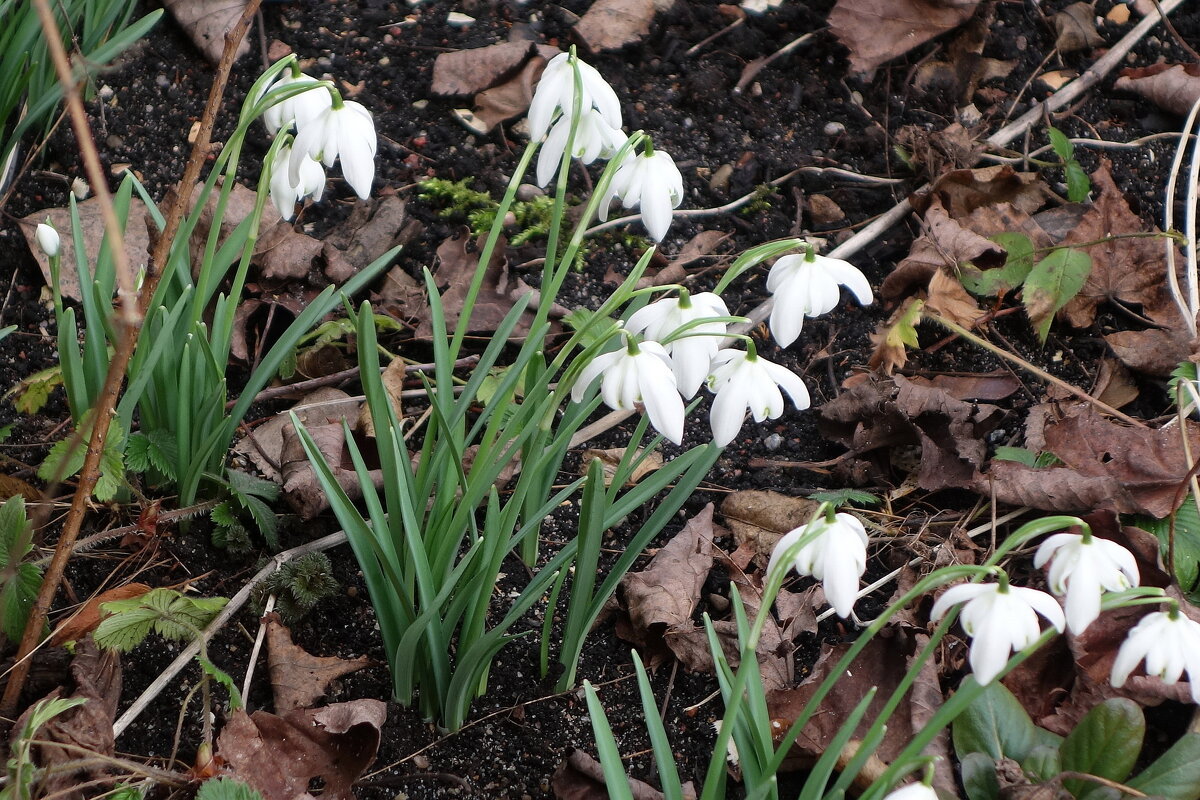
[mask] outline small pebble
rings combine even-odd
[[[159,74],[155,80],[156,84],[159,88],[166,89],[170,87],[171,83],[169,79],[164,74]]]
[[[470,26],[477,22],[475,18],[460,12],[450,12],[447,16],[446,23],[451,26],[459,28],[465,28]]]
[[[526,202],[530,202],[536,198],[544,196],[545,192],[539,187],[535,185],[527,183],[523,183],[518,186],[516,197],[519,201]]]
[[[768,450],[773,451],[777,450],[782,445],[783,437],[777,433],[772,433],[764,439],[764,445]]]
[[[839,136],[845,134],[846,130],[845,125],[840,122],[829,122],[824,126],[823,131],[826,136],[831,137]]]

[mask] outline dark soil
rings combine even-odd
[[[762,71],[743,94],[732,93],[746,64],[823,25],[833,2],[789,0],[689,55],[690,48],[729,24],[729,16],[714,2],[679,0],[642,45],[589,58],[621,96],[627,129],[644,129],[675,158],[685,178],[687,208],[717,207],[801,166],[836,166],[864,175],[905,178],[903,185],[868,185],[805,173],[792,179],[750,210],[676,221],[662,249],[669,257],[701,229],[719,229],[733,235],[727,252],[815,229],[803,198],[822,192],[845,210],[846,221],[818,230],[836,244],[922,182],[893,156],[893,138],[902,125],[942,128],[953,119],[957,100],[946,91],[923,92],[911,87],[912,68],[938,45],[920,48],[865,82],[847,77],[846,53],[827,31]],[[376,190],[406,193],[422,177],[463,178],[499,196],[522,143],[501,133],[477,138],[455,123],[449,111],[470,101],[430,97],[431,69],[437,53],[505,41],[518,25],[551,44],[571,44],[571,24],[589,2],[538,3],[431,0],[418,5],[382,0],[349,4],[304,0],[265,6],[263,36],[289,45],[313,74],[330,74],[374,113],[380,141]],[[553,694],[553,679],[538,676],[536,637],[524,637],[503,650],[492,671],[487,696],[476,703],[464,730],[444,736],[412,711],[391,704],[377,763],[360,789],[360,797],[550,797],[550,776],[572,746],[595,752],[582,693]],[[181,176],[189,129],[201,115],[211,69],[167,18],[134,53],[98,81],[105,89],[88,107],[106,166],[129,162],[157,199]],[[64,124],[50,140],[41,170],[25,175],[0,227],[0,281],[7,281],[0,324],[16,324],[19,332],[0,343],[0,386],[7,387],[55,363],[55,330],[42,281],[14,219],[66,201],[68,182],[82,171],[73,138]],[[107,579],[166,585],[189,579],[203,595],[232,595],[255,572],[259,553],[239,559],[212,547],[203,523],[164,536],[149,554],[92,553],[74,560],[67,600],[86,597]],[[685,510],[691,513],[733,489],[766,488],[794,496],[840,484],[829,471],[750,467],[751,459],[820,463],[842,453],[817,433],[817,413],[789,410],[778,422],[745,428]],[[347,547],[330,552],[343,590],[292,629],[297,642],[318,655],[371,656],[379,665],[340,680],[328,700],[390,697],[390,679],[365,588]],[[849,301],[827,317],[806,322],[802,342],[782,353],[761,338],[764,354],[804,374],[816,408],[838,395],[842,380],[865,367],[871,347],[867,336],[891,311],[878,304],[862,310]],[[1019,63],[979,109],[988,132],[1047,93],[1022,86],[1054,46],[1055,34],[1044,20],[1066,1],[999,4],[983,55]],[[654,781],[629,651],[608,622],[590,636],[578,675],[598,686],[632,774]],[[714,679],[667,666],[653,680],[683,778],[701,781],[720,711]],[[1096,131],[1106,139],[1126,140],[1180,124],[1144,101],[1112,91],[1110,78],[1053,123],[1074,136]],[[1088,387],[1104,344],[1093,332],[1054,336],[1042,350],[1018,314],[999,322],[998,329],[1021,354],[1077,385]],[[1147,223],[1157,222],[1173,142],[1163,140],[1140,150],[1107,152],[1119,184]],[[13,424],[4,471],[27,480],[65,426],[66,404],[57,391],[40,414],[28,418],[0,405],[0,424]],[[182,700],[199,674],[193,668],[160,697],[118,742],[118,749],[139,758],[169,758]],[[939,346],[941,334],[926,329],[909,365],[917,373],[983,372],[1002,365],[962,342]],[[585,303],[607,292],[603,278],[608,269],[627,270],[632,261],[612,236],[594,250],[588,266],[565,291],[568,302]],[[218,638],[211,657],[240,682],[259,621],[247,609]],[[854,258],[876,288],[910,244],[915,224],[906,220]],[[124,659],[126,703],[151,681],[179,649],[154,637]],[[409,210],[427,224],[422,238],[404,252],[403,262],[415,275],[456,227],[415,201]],[[353,193],[335,180],[324,204],[308,209],[302,222],[321,228],[348,214]],[[1187,61],[1187,53],[1162,29],[1141,44],[1129,62]],[[746,312],[766,297],[762,272],[738,283],[727,296],[732,313]],[[235,108],[262,67],[257,48],[234,71],[227,107]],[[965,493],[944,493],[912,508],[915,515],[970,508],[978,499]],[[178,753],[188,763],[200,738],[200,711],[194,702],[186,711]],[[807,668],[821,638],[844,633],[829,623],[798,641],[798,674]],[[331,517],[315,526],[284,522],[285,548],[335,529]],[[1200,42],[1200,9],[1184,8],[1173,20],[1183,38]],[[1170,405],[1161,387],[1146,383],[1140,414],[1155,417]],[[136,518],[137,508],[97,509],[94,529]],[[1013,413],[1010,436],[1039,388],[1006,400]],[[254,160],[266,151],[266,140],[248,145],[244,178],[255,179]],[[446,25],[449,11],[466,11],[478,20],[465,30]],[[727,184],[714,188],[708,179],[724,165],[733,167]],[[549,548],[568,535],[552,520],[545,533]],[[269,704],[269,691],[257,687],[248,699],[252,708]],[[220,142],[231,130],[233,113],[223,116],[213,137]],[[1088,54],[1059,57],[1064,67],[1083,69]],[[1128,28],[1105,25],[1100,32],[1112,43]],[[694,283],[711,286],[719,270],[704,269]],[[1090,171],[1098,156],[1085,148],[1078,157]],[[1097,14],[1108,12],[1111,0],[1098,0]],[[544,607],[528,623],[537,629]]]

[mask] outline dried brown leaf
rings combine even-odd
[[[1106,300],[1139,305],[1150,318],[1175,314],[1175,307],[1170,298],[1164,277],[1163,242],[1157,238],[1130,238],[1131,235],[1156,233],[1156,229],[1148,228],[1132,210],[1110,174],[1108,162],[1102,161],[1100,166],[1090,177],[1098,197],[1060,244],[1067,246],[1089,244],[1081,248],[1092,260],[1092,269],[1081,291],[1062,309],[1061,316],[1075,327],[1087,327],[1094,321],[1097,307]]]
[[[1104,336],[1105,341],[1122,363],[1139,372],[1164,378],[1170,375],[1180,364],[1191,356],[1194,345],[1191,335],[1182,324],[1180,317],[1176,316],[1180,324],[1160,328],[1132,331],[1118,331]]]
[[[850,63],[853,71],[868,74],[884,63],[960,25],[974,14],[978,0],[938,2],[934,0],[839,0],[827,18],[831,29],[842,44],[850,50]]]
[[[943,271],[939,270],[931,277],[928,288],[928,297],[925,303],[926,308],[968,329],[974,328],[976,322],[987,315],[968,293],[959,280]]]
[[[592,460],[599,459],[602,463],[605,485],[610,486],[620,463],[626,452],[627,448],[615,448],[606,450],[594,449],[587,449],[582,453],[581,464],[590,464]],[[661,453],[656,451],[643,455],[643,451],[639,450],[634,459],[640,459],[634,468],[628,480],[627,485],[634,485],[647,475],[652,473],[662,467],[663,461]]]
[[[922,213],[935,194],[951,218],[961,220],[977,209],[985,206],[1009,204],[1028,214],[1034,213],[1044,202],[1047,190],[1036,172],[1018,172],[1008,165],[999,165],[987,168],[954,170],[938,177],[926,192],[916,195],[912,199],[915,208]]]
[[[264,476],[273,481],[281,482],[280,467],[284,447],[283,430],[291,424],[289,414],[278,414],[263,424],[253,429],[233,447],[234,452],[249,459]],[[353,428],[359,415],[360,401],[353,399],[343,391],[330,387],[326,387],[307,394],[291,408],[305,425],[327,423],[329,419],[338,419],[345,417]]]
[[[242,709],[233,713],[218,737],[216,751],[225,762],[227,774],[257,789],[266,800],[316,800],[308,790],[313,780],[322,781],[321,800],[354,800],[353,783],[374,759],[379,744],[380,729],[386,718],[386,704],[378,700],[362,699],[315,709],[290,711],[281,716],[257,710],[250,716]]]
[[[880,288],[880,295],[887,300],[897,300],[916,291],[927,289],[936,273],[943,270],[948,276],[956,274],[963,262],[970,262],[981,269],[1003,265],[1004,251],[1002,247],[973,231],[966,228],[947,213],[940,198],[932,196],[924,215],[924,232],[913,244],[910,252],[885,279]],[[962,299],[952,300],[952,290],[945,281],[939,283],[940,299],[958,312]],[[970,305],[974,304],[959,284],[959,288]]]
[[[457,322],[478,264],[477,252],[468,252],[469,237],[464,230],[460,236],[444,240],[437,250],[438,264],[435,279],[438,287],[445,287],[441,296],[447,328],[453,330]],[[496,248],[491,262],[488,266],[472,313],[469,331],[476,333],[493,333],[514,304],[509,294],[509,276],[503,239]],[[411,309],[413,317],[419,320],[415,334],[417,338],[428,339],[433,332],[427,303],[416,309]],[[531,315],[527,315],[517,322],[511,336],[520,337],[527,333]],[[482,246],[482,237],[477,244]]]
[[[920,321],[925,302],[918,297],[909,297],[897,308],[886,322],[882,322],[869,336],[873,349],[868,362],[869,367],[886,375],[891,375],[906,364],[908,347],[917,347],[919,343],[916,326]]]
[[[551,786],[556,800],[606,800],[610,797],[602,767],[597,761],[584,751],[575,749],[568,756],[556,769],[551,779]],[[635,778],[629,778],[629,790],[634,800],[662,800],[663,794],[648,784]],[[682,787],[684,800],[694,800],[696,796],[693,784],[689,781]]]
[[[1104,39],[1095,28],[1095,10],[1090,3],[1076,2],[1054,15],[1053,20],[1057,36],[1055,47],[1060,53],[1066,53],[1099,47],[1104,44]]]
[[[1187,115],[1200,96],[1200,63],[1186,64],[1157,64],[1146,67],[1123,70],[1114,83],[1114,88],[1132,91],[1141,95],[1165,110],[1181,116]]]
[[[219,63],[224,48],[225,34],[232,30],[242,15],[247,4],[245,0],[164,0],[163,5],[170,10],[177,22],[194,44],[214,66]],[[245,37],[239,44],[235,58],[239,58],[249,51],[249,37]]]
[[[266,617],[269,672],[276,714],[281,714],[296,709],[309,708],[325,695],[331,682],[342,676],[370,666],[373,662],[365,656],[350,660],[333,657],[321,657],[312,655],[294,643],[287,627],[282,624],[278,615],[273,612]]]
[[[364,203],[356,204],[350,216],[323,240],[322,255],[325,261],[325,275],[334,283],[344,283],[395,246],[403,246],[420,236],[425,227],[407,213],[406,201],[394,195],[385,195]]]
[[[434,95],[464,95],[477,93],[493,86],[510,76],[525,63],[533,46],[530,41],[511,41],[482,47],[439,54],[434,61],[431,90]]]
[[[748,547],[764,558],[769,558],[780,538],[788,532],[809,522],[819,506],[817,502],[806,498],[794,497],[767,490],[740,490],[727,495],[722,503],[720,511],[731,531],[738,548]]]
[[[595,0],[575,27],[575,31],[587,48],[593,52],[617,49],[644,39],[649,32],[656,14],[670,9],[675,0]]]
[[[1023,388],[1021,382],[1009,371],[997,370],[993,372],[974,375],[937,375],[927,381],[929,385],[958,400],[995,401],[1007,398]],[[908,380],[917,385],[926,385],[926,379],[914,376]]]

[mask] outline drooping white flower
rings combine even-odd
[[[826,599],[838,615],[845,618],[851,614],[858,592],[860,579],[866,567],[868,537],[862,524],[855,516],[845,513],[837,513],[833,520],[822,517],[793,530],[783,536],[774,548],[768,568],[769,575],[791,547],[807,535],[816,532],[817,538],[802,546],[789,566],[800,574],[821,580]]]
[[[356,101],[338,101],[315,119],[300,127],[293,144],[289,167],[291,184],[300,185],[300,171],[307,156],[319,161],[329,168],[340,158],[343,174],[347,182],[361,199],[366,199],[369,195],[375,172],[374,158],[377,145],[376,133],[370,112]]]
[[[610,158],[628,138],[621,130],[611,127],[601,114],[594,108],[588,108],[581,116],[572,145],[572,157],[580,159],[583,164],[591,164],[597,157]],[[537,180],[539,186],[547,185],[557,172],[570,133],[571,121],[570,116],[562,115],[551,129],[538,155]]]
[[[716,445],[724,447],[738,435],[748,408],[756,422],[777,418],[782,414],[784,406],[781,388],[787,392],[798,410],[807,409],[810,403],[809,393],[801,378],[789,370],[755,354],[733,349],[721,349],[713,358],[713,366],[707,382],[710,389],[716,393],[710,412],[710,422]]]
[[[629,318],[627,329],[634,333],[643,333],[646,338],[660,342],[686,324],[707,318],[727,317],[729,312],[723,298],[711,292],[690,295],[683,293],[678,297],[663,298],[640,309]],[[725,334],[727,326],[725,322],[707,322],[688,329],[688,335],[667,343],[665,347],[670,357],[680,393],[687,399],[692,398],[709,375],[712,360],[718,352],[721,337]]]
[[[38,223],[35,232],[35,239],[39,247],[47,257],[52,258],[58,255],[61,243],[59,234],[53,226],[47,223]]]
[[[626,210],[639,206],[643,223],[650,237],[656,241],[661,241],[666,234],[671,222],[672,210],[681,204],[684,194],[682,177],[670,154],[647,146],[646,151],[640,154],[630,154],[619,165],[599,205],[599,216],[602,221],[607,219],[609,206],[614,197],[619,198]]]
[[[1070,533],[1060,533],[1049,537],[1038,548],[1034,563],[1039,568],[1051,561],[1048,576],[1050,589],[1056,595],[1065,597],[1067,627],[1072,633],[1081,634],[1100,614],[1101,596],[1104,591],[1121,591],[1138,584],[1139,573],[1134,557],[1127,549],[1114,542],[1092,536],[1087,537]]]
[[[917,782],[908,784],[899,788],[895,789],[884,797],[883,800],[938,800],[937,794],[931,786],[923,782]]]
[[[572,389],[572,397],[575,402],[581,401],[586,391],[596,378],[602,376],[601,395],[606,405],[616,410],[633,410],[639,402],[644,406],[653,427],[669,440],[677,444],[682,443],[684,422],[684,407],[671,366],[671,360],[665,349],[657,342],[645,341],[639,343],[629,340],[626,346],[614,351],[597,356],[582,370]]]
[[[527,114],[530,136],[535,142],[545,135],[558,110],[568,117],[573,113],[575,98],[575,79],[571,53],[561,53],[550,60],[542,73]],[[616,93],[595,68],[574,56],[580,74],[582,91],[580,98],[580,112],[595,108],[610,128],[618,130],[622,127],[620,106]]]
[[[272,90],[293,85],[312,84],[313,88],[286,99],[267,108],[262,117],[264,124],[272,135],[294,123],[300,128],[317,119],[331,106],[332,98],[327,88],[314,78],[304,73],[293,73],[286,69],[283,74],[272,84],[264,88],[263,95]]]
[[[1066,626],[1062,609],[1051,595],[1034,589],[1009,586],[1006,580],[999,583],[964,584],[951,587],[933,604],[930,619],[937,622],[953,605],[964,603],[959,619],[963,629],[972,639],[969,660],[977,682],[986,686],[1004,669],[1012,652],[1023,650],[1039,638],[1041,631],[1036,615],[1041,614],[1061,633]]]
[[[780,257],[772,267],[768,275],[767,288],[774,296],[774,303],[769,320],[770,329],[779,345],[786,348],[800,336],[805,316],[814,317],[827,313],[836,307],[840,299],[839,285],[847,287],[861,304],[868,305],[873,301],[872,290],[865,276],[854,266],[843,260],[816,255],[811,252],[804,254],[793,254]]]
[[[1114,687],[1121,688],[1135,667],[1144,660],[1146,673],[1160,678],[1168,684],[1175,683],[1186,671],[1193,701],[1200,704],[1200,624],[1187,617],[1176,608],[1147,614],[1129,633],[1119,649],[1112,668],[1111,682]]]
[[[321,199],[325,184],[325,173],[320,163],[307,156],[303,158],[299,172],[299,182],[293,185],[289,166],[292,153],[290,145],[284,145],[276,152],[271,169],[269,185],[270,199],[283,218],[290,221],[295,212],[295,204],[311,194],[315,202]]]

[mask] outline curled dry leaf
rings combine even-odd
[[[1115,89],[1132,91],[1141,95],[1165,110],[1181,116],[1187,115],[1200,96],[1200,63],[1186,64],[1157,64],[1147,67],[1122,70],[1114,85]]]
[[[290,414],[281,413],[251,431],[234,446],[234,452],[249,459],[262,474],[269,479],[278,482],[282,480],[280,469],[284,449],[283,430],[290,425]],[[359,417],[360,402],[339,389],[327,387],[309,393],[291,408],[305,425],[311,425],[345,417],[353,428]]]
[[[669,10],[676,0],[596,0],[575,26],[575,31],[587,48],[592,52],[618,49],[626,45],[641,41],[649,32],[656,14]]]
[[[477,93],[493,86],[515,73],[529,57],[533,44],[527,41],[511,41],[475,48],[438,54],[434,62],[432,76],[431,93],[438,95],[464,95]]]
[[[621,597],[628,614],[628,624],[618,623],[618,635],[648,650],[648,664],[653,667],[663,659],[662,643],[665,632],[682,626],[692,628],[691,619],[700,598],[700,592],[712,567],[714,530],[713,507],[711,502],[662,548],[657,553],[644,571],[627,574],[620,584]]]
[[[365,656],[350,660],[334,657],[322,657],[312,655],[294,643],[289,630],[281,621],[277,613],[266,615],[269,672],[276,714],[281,714],[292,710],[311,707],[327,693],[330,683],[342,676],[365,668],[373,664],[372,660]]]
[[[722,503],[720,511],[731,531],[739,551],[746,550],[765,559],[769,557],[781,537],[792,530],[810,522],[820,504],[816,501],[765,490],[740,490],[727,495]]]
[[[827,18],[831,29],[842,44],[850,50],[850,65],[855,72],[870,74],[879,66],[962,24],[975,13],[977,0],[850,0],[839,0]]]
[[[380,729],[386,718],[386,704],[377,700],[362,699],[316,709],[290,711],[280,716],[257,710],[251,716],[243,710],[234,711],[217,739],[216,753],[225,762],[226,774],[257,789],[265,800],[317,800],[308,790],[314,780],[322,782],[321,800],[354,800],[353,783],[373,761],[379,744]]]
[[[1033,172],[1019,172],[1006,164],[984,168],[955,170],[945,173],[934,180],[928,190],[912,197],[913,206],[922,214],[934,195],[938,197],[952,219],[962,219],[978,208],[997,205],[1010,205],[1030,215],[1043,205],[1047,191],[1038,174]]]
[[[88,701],[53,718],[38,730],[37,739],[43,743],[34,747],[35,763],[51,772],[40,785],[37,797],[55,796],[67,800],[82,798],[83,794],[76,789],[85,777],[96,780],[112,777],[102,757],[114,755],[113,723],[122,688],[120,655],[113,651],[101,651],[88,636],[78,643],[70,670],[75,689],[70,696],[83,698]],[[100,758],[89,760],[83,768],[67,767],[70,762],[79,762],[81,749]],[[12,728],[14,736],[24,728],[23,717]],[[61,691],[57,689],[47,699],[59,696]]]
[[[607,450],[589,449],[584,451],[581,458],[581,465],[589,465],[593,459],[598,459],[602,462],[605,486],[610,486],[620,463],[626,452],[627,448],[615,448]],[[633,485],[637,483],[644,477],[662,467],[663,461],[661,453],[657,451],[646,453],[639,449],[633,457],[638,460],[626,484]]]
[[[1090,3],[1076,2],[1054,15],[1053,20],[1057,36],[1055,47],[1060,53],[1066,53],[1099,47],[1104,44],[1104,39],[1095,28],[1095,10]]]
[[[59,285],[63,297],[81,302],[79,280],[75,267],[76,261],[70,211],[67,207],[40,210],[22,219],[19,227],[48,285],[52,283],[49,260],[35,241],[36,224],[48,222],[60,233],[60,270]],[[144,270],[149,258],[149,232],[144,202],[135,197],[131,200],[124,234],[124,242],[133,276]],[[98,199],[93,198],[77,204],[88,263],[94,266],[106,233]]]
[[[425,226],[407,214],[406,202],[393,194],[376,197],[365,203],[356,204],[350,216],[325,238],[322,245],[326,277],[336,283],[344,283],[393,247],[406,244],[419,237]]]
[[[953,274],[963,262],[970,262],[980,269],[1000,266],[1004,259],[1004,251],[1001,246],[964,227],[946,211],[940,198],[935,195],[931,197],[924,213],[924,232],[913,244],[910,252],[885,279],[880,289],[881,296],[888,300],[896,300],[917,290],[927,288],[934,275],[941,270]],[[940,292],[948,297],[948,290],[943,282]]]
[[[888,320],[880,323],[877,329],[868,336],[874,347],[867,365],[871,368],[889,376],[906,364],[908,348],[917,348],[919,341],[916,326],[920,321],[925,302],[918,297],[909,297],[896,309]]]
[[[225,35],[235,27],[247,4],[245,0],[164,0],[163,4],[171,13],[192,42],[214,66],[219,63],[224,47]],[[240,43],[236,52],[235,59],[245,55],[249,50],[249,37],[245,37]]]
[[[551,786],[556,800],[606,800],[610,797],[602,767],[597,761],[584,751],[575,749],[568,756],[556,769],[551,779]],[[661,800],[664,796],[661,792],[644,782],[634,778],[629,778],[629,790],[634,800]],[[689,781],[683,787],[683,800],[695,800],[696,796],[693,784]]]

